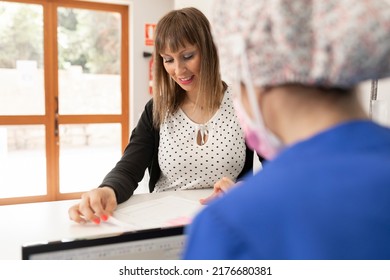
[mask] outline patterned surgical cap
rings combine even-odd
[[[245,43],[245,52],[248,58],[251,75],[256,86],[273,86],[292,83],[330,87],[350,88],[363,81],[373,79],[378,79],[390,76],[390,0],[215,0],[212,24],[215,39],[219,48],[222,75],[234,67],[230,55],[232,44],[228,43],[224,39],[236,34],[240,35]]]

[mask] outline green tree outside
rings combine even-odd
[[[57,28],[58,40],[58,55],[59,69],[65,69],[71,65],[78,65],[82,67],[84,73],[101,74],[120,74],[120,15],[116,13],[108,13],[89,10],[65,8],[58,8],[58,24]],[[38,5],[15,3],[0,1],[0,68],[15,68],[16,60],[36,60],[40,69],[43,65],[43,7]]]

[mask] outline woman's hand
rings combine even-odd
[[[217,181],[214,185],[214,189],[212,194],[206,198],[200,199],[200,203],[204,205],[209,203],[216,198],[221,196],[222,195],[234,186],[236,184],[231,179],[227,177],[223,177],[221,180]]]
[[[79,203],[74,205],[69,208],[68,212],[70,219],[78,223],[85,223],[90,220],[96,224],[99,224],[101,220],[106,221],[113,213],[117,206],[117,203],[115,193],[112,188],[108,187],[103,187],[101,188],[97,188],[83,194]]]

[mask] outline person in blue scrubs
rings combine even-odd
[[[390,3],[386,0],[367,1],[341,0],[274,0],[216,0],[213,26],[221,58],[221,67],[229,70],[235,107],[248,142],[252,148],[268,159],[259,172],[211,203],[196,216],[186,231],[188,237],[183,259],[322,259],[390,259],[390,129],[372,121],[358,98],[357,87],[360,82],[390,77]]]

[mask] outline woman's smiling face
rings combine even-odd
[[[200,53],[198,49],[195,45],[185,44],[184,48],[180,48],[177,52],[172,52],[171,50],[167,49],[160,54],[163,60],[164,67],[167,72],[176,83],[184,90],[189,93],[194,92],[198,89],[199,84],[198,82],[200,75]]]

